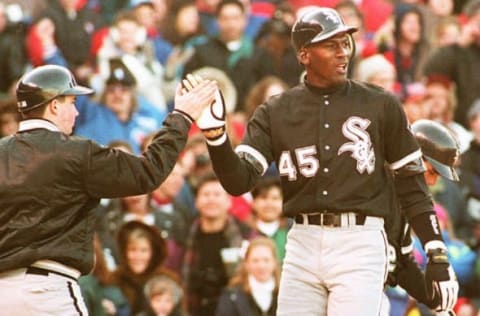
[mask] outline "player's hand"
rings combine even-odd
[[[426,286],[428,295],[438,302],[437,311],[448,311],[452,309],[456,303],[458,294],[459,286],[454,272],[448,261],[447,250],[445,245],[441,242],[435,242],[435,248],[429,247],[429,242],[424,246],[427,254],[428,260],[425,273]]]
[[[179,112],[191,121],[196,121],[200,116],[203,110],[210,107],[215,98],[215,93],[218,89],[216,82],[209,80],[203,80],[195,86],[188,89],[182,88],[181,84],[178,85],[175,97],[175,104],[174,111]]]
[[[196,122],[199,127],[206,138],[208,143],[212,145],[221,144],[225,141],[226,135],[225,121],[226,111],[224,100],[221,92],[218,88],[215,92],[215,97],[210,106],[205,108]],[[197,75],[192,75],[190,74],[182,81],[185,91],[190,91],[196,87],[204,81],[204,79]]]

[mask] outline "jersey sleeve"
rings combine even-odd
[[[421,158],[421,151],[415,138],[410,129],[406,115],[400,103],[392,96],[385,109],[384,134],[385,132],[385,157],[392,170],[396,170],[417,159]]]
[[[265,107],[261,106],[257,110],[247,126],[247,131],[243,142],[233,151],[228,141],[218,146],[207,145],[212,161],[214,170],[223,186],[227,192],[233,195],[240,195],[252,189],[259,177],[265,173],[272,159],[270,152],[270,128],[268,122],[268,116]]]

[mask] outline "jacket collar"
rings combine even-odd
[[[60,131],[56,125],[55,125],[51,122],[47,120],[41,119],[29,119],[20,122],[18,132],[22,132],[37,129],[46,129],[50,131],[58,132]]]

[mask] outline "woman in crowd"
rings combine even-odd
[[[217,316],[274,316],[276,312],[276,302],[278,290],[279,278],[280,270],[276,255],[275,245],[273,241],[266,237],[257,237],[251,241],[246,251],[244,259],[237,272],[232,278],[228,287],[221,296],[216,313]]]
[[[114,273],[114,283],[121,288],[127,299],[131,308],[131,315],[136,315],[142,312],[147,312],[149,308],[149,303],[144,294],[144,288],[148,280],[155,276],[166,276],[178,280],[175,274],[163,267],[163,263],[167,255],[165,242],[157,228],[138,221],[131,221],[122,225],[118,233],[118,246],[121,258],[120,264]]]

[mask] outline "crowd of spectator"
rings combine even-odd
[[[480,0],[104,0],[1,0],[0,8],[0,137],[15,133],[20,117],[17,111],[13,92],[17,81],[26,70],[39,65],[54,64],[68,67],[79,81],[95,90],[95,96],[78,96],[76,103],[79,114],[74,134],[92,139],[103,145],[119,148],[133,154],[141,153],[172,107],[175,88],[186,73],[192,72],[218,81],[227,103],[227,131],[234,146],[243,138],[246,123],[256,107],[270,97],[301,83],[303,70],[290,43],[290,30],[297,16],[313,5],[336,8],[346,23],[360,28],[353,36],[357,47],[348,72],[351,78],[379,86],[395,94],[402,101],[409,120],[432,119],[446,125],[457,138],[461,155],[456,163],[461,182],[457,183],[442,179],[431,188],[452,265],[460,282],[460,297],[455,308],[457,315],[480,315]],[[276,297],[286,237],[291,221],[282,217],[282,194],[275,166],[270,167],[265,177],[253,191],[240,197],[229,196],[212,171],[207,148],[197,128],[193,127],[186,148],[171,174],[160,187],[150,194],[102,201],[97,210],[95,249],[96,265],[92,273],[79,279],[85,301],[91,315],[275,315]],[[431,315],[430,311],[411,299],[399,288],[387,289],[391,304],[391,315]],[[419,265],[426,264],[420,245],[415,253]]]

